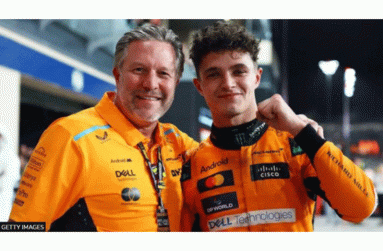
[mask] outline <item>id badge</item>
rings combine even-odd
[[[168,214],[166,209],[157,209],[157,216],[158,232],[170,232],[170,228]]]

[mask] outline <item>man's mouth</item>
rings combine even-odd
[[[239,95],[241,95],[241,93],[221,93],[221,94],[217,96],[220,98],[224,98],[233,97]]]
[[[161,100],[161,97],[155,96],[147,96],[137,95],[137,99],[138,98],[142,100],[157,101]]]

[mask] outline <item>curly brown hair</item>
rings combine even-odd
[[[258,40],[254,37],[241,25],[235,23],[222,21],[219,21],[200,30],[194,35],[192,45],[190,52],[190,57],[196,69],[197,77],[199,77],[199,69],[202,59],[210,52],[230,51],[237,50],[250,53],[252,59],[255,64],[258,58],[260,40]]]

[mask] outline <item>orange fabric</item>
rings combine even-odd
[[[148,141],[123,115],[112,102],[115,93],[106,93],[100,102],[94,107],[55,121],[43,134],[31,157],[23,177],[13,208],[10,218],[16,221],[25,222],[31,221],[38,222],[46,222],[47,231],[54,220],[60,217],[80,199],[84,198],[91,216],[98,231],[157,231],[156,212],[158,203],[155,189],[152,182],[150,172],[136,143],[143,142],[152,163],[157,163],[157,148],[161,145],[162,157],[164,162],[166,175],[164,179],[166,186],[162,193],[162,197],[169,214],[170,227],[172,231],[179,231],[180,213],[183,202],[180,181],[181,169],[186,151],[198,145],[195,141],[179,130],[174,125],[159,123],[156,137],[157,143],[148,150],[147,145]]]
[[[357,222],[361,221],[372,213],[375,202],[374,188],[370,179],[364,174],[362,170],[342,155],[341,151],[330,142],[326,142],[318,151],[312,164],[308,156],[290,142],[293,136],[285,132],[281,132],[269,127],[258,142],[250,146],[243,147],[239,150],[225,150],[215,147],[211,142],[210,138],[203,142],[187,164],[183,168],[182,184],[185,201],[182,218],[189,219],[182,222],[182,231],[191,231],[193,215],[198,214],[200,219],[199,224],[203,231],[313,231],[312,223],[315,203],[310,190],[303,184],[307,178],[318,178],[320,182],[320,188],[328,198],[335,209],[342,215],[343,219]],[[341,170],[338,160],[342,162],[343,167],[347,172]],[[330,158],[329,153],[334,156]],[[351,177],[346,173],[351,173]]]

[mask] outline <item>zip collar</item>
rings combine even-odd
[[[251,121],[241,125],[231,127],[223,128],[218,128],[213,125],[211,131],[210,139],[214,146],[226,150],[240,150],[242,146],[249,146],[255,144],[262,136],[266,132],[268,125],[264,122],[259,121],[255,119]]]

